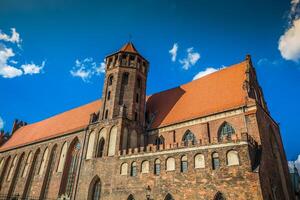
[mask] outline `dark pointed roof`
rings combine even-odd
[[[138,52],[134,46],[132,42],[129,42],[125,44],[119,51],[126,52],[134,53],[138,53]]]

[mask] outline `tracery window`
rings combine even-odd
[[[11,164],[8,174],[7,180],[10,181],[12,177],[13,173],[17,163],[17,156],[15,156]]]
[[[98,146],[97,157],[103,157],[104,153],[104,149],[105,141],[103,137],[101,137],[101,139],[99,141]]]
[[[63,170],[66,157],[67,151],[67,142],[65,142],[62,147],[60,157],[58,166],[57,171],[58,172],[62,172]]]
[[[94,183],[92,193],[92,200],[98,200],[100,199],[101,191],[101,184],[99,179]]]
[[[24,169],[22,175],[23,178],[25,178],[28,172],[29,167],[31,162],[32,156],[32,152],[30,152],[25,163]]]
[[[165,140],[163,136],[162,135],[158,137],[157,137],[155,141],[156,148],[159,150],[160,149],[160,145],[163,145]]]
[[[185,155],[181,157],[181,172],[186,172],[188,169],[188,160],[186,155]]]
[[[194,144],[196,143],[196,138],[194,134],[189,130],[187,130],[184,135],[182,140],[184,141],[185,146],[187,146],[190,141],[193,145]]]
[[[218,139],[221,140],[225,138],[231,138],[232,135],[235,134],[235,130],[234,129],[229,123],[226,122],[222,124],[219,130],[219,134]]]

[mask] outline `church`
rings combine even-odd
[[[278,123],[271,116],[249,55],[240,62],[198,79],[171,89],[147,96],[146,92],[147,76],[150,64],[137,50],[130,41],[119,50],[106,57],[105,79],[101,99],[64,112],[35,123],[28,124],[20,120],[15,120],[10,137],[0,148],[0,199],[69,200],[218,200],[294,200],[286,157]]]

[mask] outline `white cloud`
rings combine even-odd
[[[279,40],[279,44],[278,48],[280,51],[283,58],[287,60],[299,61],[300,57],[300,19],[293,21],[293,25],[281,36]]]
[[[226,66],[222,66],[221,68],[217,68],[209,67],[207,68],[203,71],[198,72],[193,78],[193,80],[195,80],[210,74],[220,70],[226,68]]]
[[[262,58],[258,60],[257,65],[260,66],[277,66],[281,64],[282,64],[282,59],[272,60],[270,60],[266,58]]]
[[[4,125],[4,122],[2,118],[0,116],[0,129],[3,129]]]
[[[21,43],[21,39],[19,34],[16,30],[15,28],[11,28],[11,36],[10,36],[6,34],[1,32],[1,29],[0,32],[0,40],[2,40],[8,42],[19,44]]]
[[[193,47],[187,49],[187,57],[181,60],[178,61],[182,64],[182,68],[185,70],[188,70],[191,66],[195,65],[200,58],[200,54],[198,52],[194,52],[194,51]]]
[[[75,60],[75,65],[70,72],[73,77],[77,77],[81,78],[84,82],[89,82],[93,75],[100,75],[101,73],[105,73],[105,64],[103,61],[97,68],[97,63],[92,59],[94,58],[86,58],[82,60],[82,61],[78,59]]]
[[[278,44],[278,48],[280,52],[282,57],[287,60],[291,60],[297,62],[300,60],[300,10],[299,6],[300,0],[291,0],[291,9],[289,15],[289,23],[288,21],[289,26],[282,36],[280,36]]]
[[[169,50],[169,52],[171,55],[171,59],[174,63],[176,60],[178,48],[178,44],[176,43],[174,43],[172,49]]]
[[[8,60],[12,57],[16,56],[15,55],[12,49],[0,44],[0,76],[2,76],[4,78],[13,78],[19,76],[20,76],[23,74],[22,70],[19,69],[8,64]]]
[[[37,74],[41,73],[45,65],[45,61],[44,61],[40,64],[42,65],[37,65],[33,63],[29,64],[25,64],[21,65],[22,70],[23,68],[24,74],[34,75],[32,74]]]

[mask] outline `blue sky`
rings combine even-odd
[[[300,153],[299,119],[300,81],[300,31],[299,6],[287,0],[249,0],[237,1],[233,0],[215,1],[204,0],[200,1],[117,1],[113,3],[109,1],[84,1],[56,0],[31,1],[1,0],[0,5],[0,118],[2,118],[4,130],[10,131],[15,118],[32,123],[99,98],[102,92],[103,76],[101,65],[105,56],[117,50],[129,40],[130,34],[137,49],[150,61],[147,95],[191,81],[200,72],[210,72],[241,61],[245,59],[246,54],[251,54],[267,102],[272,115],[280,124],[285,149],[289,160],[295,160]],[[171,50],[175,43],[178,45],[176,60],[172,62]]]

